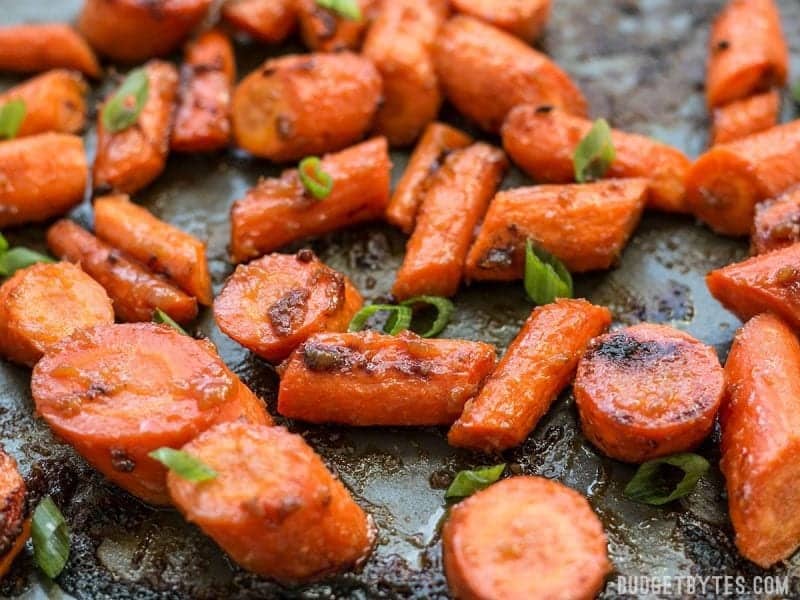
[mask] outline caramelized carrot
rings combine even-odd
[[[346,226],[382,217],[389,199],[391,166],[386,139],[376,138],[340,152],[326,156],[321,160],[321,168],[333,178],[333,189],[328,197],[318,200],[307,194],[295,170],[285,171],[280,178],[263,180],[242,199],[235,202],[231,212],[232,231],[230,248],[233,261],[240,262],[275,250],[293,241],[310,236],[320,235]]]
[[[610,268],[618,259],[640,219],[647,196],[648,182],[644,179],[620,179],[586,184],[548,185],[520,188],[499,192],[491,203],[478,235],[467,256],[465,268],[465,278],[473,280],[515,280],[523,277],[526,243],[529,239],[560,259],[571,272],[581,272]]]
[[[686,179],[687,203],[691,211],[718,233],[733,235],[746,235],[751,231],[756,203],[779,195],[800,182],[800,162],[795,159],[800,151],[800,119],[727,144],[715,146],[699,157],[688,172]]]
[[[707,72],[706,91],[707,102],[710,107],[717,107],[765,91],[774,86],[783,86],[787,78],[789,58],[787,45],[782,32],[779,12],[774,0],[730,0],[713,25],[709,42],[709,59]]]
[[[800,241],[800,187],[786,193],[774,200],[760,203],[756,207],[753,231],[751,237],[751,252],[755,255],[790,246]]]
[[[418,210],[428,187],[447,156],[452,151],[466,147],[472,143],[472,139],[466,134],[446,124],[436,122],[428,125],[410,157],[406,168],[396,187],[386,211],[386,219],[409,235],[413,230]]]
[[[16,461],[0,447],[0,506],[2,506],[2,520],[0,520],[0,578],[5,576],[15,558],[24,548],[30,533],[31,521],[27,514],[26,505],[26,485],[18,470]]]
[[[800,472],[800,347],[795,335],[782,321],[773,315],[762,314],[749,321],[737,334],[726,363],[725,374],[728,396],[720,411],[720,421],[722,430],[720,467],[726,479],[730,517],[735,531],[735,543],[742,555],[764,568],[790,556],[800,545],[800,518],[794,509],[800,500],[800,489],[795,485]]]
[[[455,294],[461,280],[465,259],[477,225],[483,216],[508,167],[507,159],[502,151],[484,143],[478,143],[466,148],[455,151],[447,157],[431,184],[422,203],[414,231],[408,241],[404,260],[397,275],[391,292],[400,299],[421,295],[451,296]]]
[[[724,391],[723,371],[714,350],[686,333],[667,326],[643,323],[598,337],[579,363],[573,389],[583,432],[590,441],[608,456],[625,462],[640,463],[659,457],[693,449],[710,434]]]
[[[289,36],[296,24],[296,15],[293,4],[293,0],[228,0],[222,7],[222,18],[234,28],[244,32],[259,41],[270,43],[279,43]]]
[[[0,228],[45,220],[63,214],[83,199],[88,177],[88,167],[82,139],[73,135],[50,133],[44,134],[17,139],[0,143]]]
[[[780,108],[780,93],[774,89],[767,92],[762,93],[715,108],[712,114],[712,122],[711,145],[728,143],[771,128],[778,123]]]
[[[545,107],[526,105],[517,107],[510,111],[502,130],[503,146],[513,161],[539,183],[570,183],[575,180],[573,158],[576,147],[592,128],[593,122]],[[612,142],[616,152],[616,158],[606,173],[606,177],[617,178],[647,178],[650,182],[648,208],[671,212],[686,212],[684,178],[691,165],[690,160],[679,150],[644,136],[612,130]]]
[[[112,301],[117,318],[126,321],[151,321],[155,309],[161,309],[178,323],[187,323],[196,318],[198,310],[196,300],[124,256],[116,249],[104,243],[72,221],[62,220],[53,225],[47,233],[47,243],[53,253],[63,259],[80,265],[84,271],[104,287]]]
[[[355,0],[359,7],[361,14],[361,19],[350,19],[340,16],[337,12],[323,7],[314,0],[294,0],[294,7],[297,15],[301,35],[306,46],[313,51],[330,52],[338,52],[344,50],[358,50],[364,37],[368,26],[374,17],[380,6],[380,0]]]
[[[363,562],[372,550],[375,533],[371,519],[353,500],[346,488],[328,471],[323,462],[300,436],[290,433],[282,427],[266,427],[237,422],[221,424],[206,431],[182,448],[211,468],[218,474],[213,480],[195,484],[170,471],[167,479],[171,498],[184,516],[213,538],[232,559],[249,571],[289,584],[317,579]]]
[[[25,72],[40,72],[58,68],[77,70],[90,77],[97,78],[101,75],[100,65],[91,49],[84,39],[69,25],[61,23],[40,23],[15,25],[0,27],[0,71]]]
[[[470,17],[456,15],[440,29],[434,54],[437,70],[446,96],[461,113],[473,120],[485,130],[493,132],[499,131],[508,112],[518,104],[549,105],[583,117],[587,111],[587,104],[582,94],[566,73],[547,57],[513,36]]]
[[[479,19],[508,32],[530,43],[536,39],[544,28],[549,17],[551,6],[551,0],[450,0],[456,11]]]
[[[160,61],[150,61],[146,66],[149,88],[147,99],[134,125],[117,132],[107,131],[103,125],[102,110],[98,113],[97,132],[97,153],[94,165],[94,188],[104,190],[109,188],[122,193],[132,193],[145,187],[155,179],[164,169],[169,148],[170,133],[178,87],[178,72],[171,64]]]
[[[462,414],[449,431],[448,442],[455,446],[480,449],[489,453],[521,445],[573,377],[579,359],[592,339],[605,331],[611,323],[611,312],[604,307],[595,306],[584,300],[559,300],[554,303],[536,308],[532,313],[477,396],[466,404]]]
[[[359,333],[322,333],[311,336],[290,357],[284,367],[278,395],[278,410],[283,416],[318,423],[328,422],[359,426],[382,425],[412,426],[417,425],[450,425],[458,418],[466,401],[477,393],[482,383],[495,366],[495,349],[489,344],[464,340],[424,339],[408,331],[393,336],[368,331]]]
[[[325,265],[309,250],[302,250],[295,255],[272,254],[245,265],[239,265],[214,302],[214,315],[217,323],[223,332],[263,358],[273,362],[281,361],[312,334],[325,331],[340,332],[346,331],[350,321],[363,304],[362,297],[348,278]]]
[[[18,271],[0,287],[0,354],[12,361],[32,367],[48,349],[77,330],[114,322],[113,306],[104,289],[78,267],[69,263],[62,262],[53,264],[39,263]]]
[[[230,40],[218,30],[209,30],[186,48],[181,97],[176,113],[170,148],[177,151],[198,152],[221,149],[228,145],[231,130],[230,121],[230,110],[232,87],[236,78],[235,58]]]
[[[600,592],[612,566],[608,558],[607,543],[601,522],[584,497],[561,483],[540,477],[522,476],[503,480],[461,502],[452,509],[442,531],[444,568],[452,596],[463,600],[525,600],[535,598],[568,598],[574,600],[592,600]]]

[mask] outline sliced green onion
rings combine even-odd
[[[611,135],[611,128],[605,119],[598,119],[588,133],[580,142],[576,148],[573,157],[575,180],[580,183],[592,181],[602,178],[616,157]]]
[[[493,466],[480,468],[473,470],[465,470],[458,473],[445,493],[445,498],[461,498],[469,496],[478,491],[482,490],[498,480],[502,475],[506,467],[505,463]]]
[[[649,461],[642,464],[624,490],[624,495],[635,501],[652,505],[662,505],[688,495],[694,490],[698,481],[709,469],[709,462],[704,458],[694,453],[681,453]],[[683,476],[678,479],[681,471]]]
[[[51,263],[56,262],[50,257],[24,247],[15,247],[8,250],[0,251],[0,276],[11,276],[17,271],[28,267],[37,263]]]
[[[14,99],[4,104],[0,110],[0,138],[9,140],[15,138],[26,116],[26,103],[21,99]]]
[[[327,198],[330,194],[333,188],[334,182],[330,174],[324,171],[321,166],[321,160],[317,157],[311,156],[303,159],[298,166],[298,173],[301,183],[307,192],[311,194],[315,199],[320,200]]]
[[[316,0],[318,6],[328,9],[335,12],[342,17],[349,20],[358,21],[362,20],[362,15],[358,0]]]
[[[149,91],[149,82],[147,71],[143,68],[138,68],[131,71],[118,89],[107,101],[102,109],[101,118],[104,128],[109,132],[114,133],[125,130],[135,124],[148,99]]]
[[[370,317],[379,312],[389,312],[390,314],[384,327],[384,332],[392,335],[396,335],[402,331],[410,328],[413,313],[410,307],[400,305],[378,304],[373,304],[363,308],[355,314],[350,323],[348,329],[349,332],[357,332],[362,330]]]
[[[49,496],[42,499],[33,514],[31,534],[33,546],[34,559],[39,568],[50,578],[55,578],[61,573],[69,557],[69,548],[70,540],[68,527],[62,514]]]
[[[0,253],[3,253],[7,251],[9,247],[9,244],[5,237],[1,234],[0,235]]]
[[[525,289],[528,295],[535,304],[540,305],[548,304],[559,298],[570,298],[573,294],[573,283],[571,275],[564,265],[553,255],[537,247],[529,239],[526,243],[524,282]]]
[[[436,336],[443,331],[450,319],[454,310],[454,305],[449,299],[438,296],[418,296],[402,302],[401,306],[407,306],[412,308],[420,304],[425,304],[433,306],[437,312],[436,318],[429,329],[424,333],[420,337],[428,338]]]
[[[792,97],[795,103],[799,105],[800,105],[800,80],[798,80],[793,86],[791,90]]]
[[[155,323],[167,325],[175,330],[180,333],[188,336],[188,333],[175,321],[166,313],[160,308],[156,308],[153,315],[153,322]]]
[[[189,481],[197,483],[213,480],[217,477],[217,473],[211,468],[198,459],[183,451],[176,450],[168,447],[163,447],[149,453],[148,456],[161,463],[182,478]]]

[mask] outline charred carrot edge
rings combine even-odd
[[[729,143],[769,129],[778,123],[780,108],[780,93],[774,89],[767,92],[736,101],[714,109],[712,115],[711,145]]]
[[[69,25],[58,23],[41,23],[0,27],[0,71],[27,72],[38,72],[61,68],[77,70],[92,78],[100,78],[101,68],[92,50],[83,38]]]
[[[472,16],[510,33],[530,43],[534,42],[544,28],[549,18],[551,7],[551,0],[525,0],[511,3],[501,0],[451,0],[451,4],[457,12]]]
[[[751,239],[751,254],[760,254],[790,246],[800,241],[800,188],[790,191],[774,200],[760,203],[756,207],[756,211]]]
[[[0,577],[5,576],[15,558],[25,546],[26,542],[30,535],[31,520],[26,513],[26,485],[18,470],[16,461],[0,447],[0,481],[3,485],[0,489],[0,503],[3,508],[3,518],[0,531]]]
[[[293,0],[301,36],[305,44],[311,51],[328,52],[339,52],[343,50],[358,50],[369,26],[379,10],[381,5],[380,0],[356,0],[361,14],[361,19],[356,20],[343,17],[336,12],[318,5],[315,0]]]
[[[280,43],[291,33],[296,24],[296,15],[293,4],[293,0],[230,0],[222,6],[222,18],[234,28],[244,32],[257,40],[269,43]]]

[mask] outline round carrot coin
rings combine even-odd
[[[30,519],[26,514],[26,486],[18,470],[16,461],[0,448],[0,508],[2,516],[0,520],[0,578],[5,575],[17,554],[23,549],[30,534]]]

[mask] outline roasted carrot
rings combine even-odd
[[[294,0],[294,6],[297,16],[301,35],[306,46],[312,51],[329,52],[338,52],[344,50],[358,50],[370,23],[374,17],[381,4],[380,0],[354,0],[358,6],[361,14],[359,19],[345,18],[333,10],[323,7],[315,0]]]
[[[151,321],[155,309],[160,309],[180,323],[187,323],[197,317],[197,301],[169,283],[155,275],[139,264],[128,259],[118,250],[101,241],[72,221],[62,220],[53,225],[47,233],[47,243],[53,253],[63,259],[80,265],[84,271],[104,287],[112,301],[117,318],[126,321]]]
[[[468,135],[446,124],[436,122],[428,125],[413,152],[405,170],[396,187],[386,211],[386,219],[409,235],[413,230],[419,206],[435,174],[442,165],[448,154],[455,150],[463,148],[471,144],[472,140]]]
[[[372,62],[351,52],[332,54],[291,55],[269,60],[242,80],[235,89],[232,107],[233,134],[239,146],[254,155],[281,162],[297,160],[306,156],[339,150],[361,139],[370,127],[381,98],[381,77]]]
[[[711,432],[724,390],[723,371],[714,350],[686,333],[664,325],[643,323],[596,338],[579,363],[573,389],[583,432],[590,441],[608,456],[626,462],[639,463],[659,457],[693,449]]]
[[[138,63],[151,58],[164,56],[176,49],[205,16],[213,0],[160,0],[156,2],[149,0],[86,0],[78,20],[78,28],[95,50],[111,59],[128,63]]]
[[[0,447],[0,505],[2,509],[2,519],[0,519],[0,578],[5,576],[15,558],[24,548],[30,533],[31,522],[26,509],[26,485],[18,470],[16,461]]]
[[[448,156],[432,182],[422,202],[414,231],[408,241],[405,256],[391,291],[400,300],[420,295],[451,296],[455,294],[461,280],[465,259],[476,228],[487,208],[508,167],[508,162],[501,150],[484,143],[477,143],[466,148],[455,151]]]
[[[209,30],[187,47],[182,72],[182,90],[171,139],[171,148],[178,151],[198,152],[221,149],[227,146],[231,135],[230,114],[232,87],[236,78],[235,58],[230,40],[218,30]]]
[[[290,433],[282,427],[266,427],[237,422],[218,425],[206,431],[183,447],[184,451],[203,462],[217,473],[216,479],[200,483],[191,482],[170,471],[167,479],[171,498],[184,516],[213,538],[232,559],[249,571],[287,583],[313,580],[359,564],[366,559],[372,549],[375,533],[371,519],[354,501],[345,487],[328,471],[323,462],[300,436]]]
[[[81,455],[114,483],[150,503],[167,505],[166,469],[147,454],[161,447],[179,448],[214,424],[237,420],[246,413],[242,400],[244,386],[220,359],[210,344],[179,333],[170,327],[148,323],[102,325],[77,332],[46,354],[34,368],[31,385],[37,411],[60,438],[74,446]],[[265,413],[258,422],[270,423]]]
[[[110,189],[124,193],[132,193],[147,186],[162,172],[165,167],[178,88],[178,73],[174,66],[162,61],[151,61],[145,66],[149,87],[147,99],[135,123],[124,130],[113,132],[106,130],[103,124],[102,109],[99,113],[97,125],[97,153],[94,165],[94,188],[102,190]]]
[[[518,104],[549,105],[579,116],[586,116],[587,104],[581,92],[565,72],[547,57],[512,35],[464,15],[451,18],[440,30],[434,52],[437,71],[446,96],[458,110],[486,130],[493,132],[499,131],[508,112]]]
[[[644,179],[619,179],[586,184],[543,185],[513,189],[499,192],[492,201],[483,223],[466,259],[465,278],[472,280],[514,280],[523,278],[526,242],[530,240],[560,259],[571,272],[581,272],[610,268],[618,259],[640,219],[647,198],[648,182]]]
[[[601,522],[584,497],[561,483],[540,477],[522,476],[503,480],[461,502],[452,509],[442,531],[444,568],[452,597],[464,600],[524,600],[536,598],[560,598],[576,600],[590,600],[596,597],[613,567],[608,558],[607,543]]]
[[[765,91],[774,86],[783,86],[787,78],[789,58],[787,45],[782,32],[779,12],[774,0],[730,0],[713,24],[709,44],[709,59],[707,71],[706,90],[707,103],[711,107],[717,107]]]
[[[0,287],[0,355],[20,364],[31,366],[49,349],[75,331],[97,325],[114,323],[114,311],[111,301],[103,288],[77,266],[64,262],[52,264],[39,263],[18,271]]]
[[[533,42],[539,35],[544,28],[549,17],[551,6],[551,0],[451,0],[454,9],[459,12],[479,19],[508,32],[528,42]]]
[[[90,77],[97,78],[101,75],[100,66],[92,50],[83,38],[69,25],[61,23],[40,23],[15,25],[0,27],[0,71],[27,72],[40,72],[58,68],[77,70]]]
[[[576,148],[592,127],[592,122],[546,107],[527,105],[514,108],[508,115],[502,130],[503,146],[513,161],[539,183],[569,183],[575,180],[573,157]],[[644,136],[612,130],[612,141],[617,156],[606,173],[606,177],[619,178],[647,178],[650,182],[648,208],[671,212],[686,212],[684,178],[691,165],[690,160],[679,150]]]
[[[298,346],[312,334],[325,331],[340,332],[346,331],[350,321],[363,304],[363,299],[348,278],[323,263],[308,249],[299,251],[296,255],[272,254],[245,265],[239,265],[214,302],[214,316],[221,330],[236,341],[267,360],[275,362],[285,359]]]
[[[280,43],[292,32],[296,23],[296,15],[293,4],[293,0],[228,0],[222,7],[222,18],[234,28],[246,33],[256,40],[269,43]]]
[[[332,177],[334,183],[330,195],[322,200],[317,200],[305,191],[296,170],[285,171],[280,178],[263,180],[242,199],[235,202],[231,212],[232,231],[230,248],[233,261],[240,262],[275,250],[291,242],[305,237],[323,234],[342,227],[382,217],[389,199],[391,164],[385,138],[376,138],[321,159],[321,168]]]
[[[728,143],[771,128],[778,123],[780,108],[780,93],[774,89],[769,91],[730,103],[713,109],[712,120],[711,145]]]
[[[800,119],[747,137],[729,144],[722,144],[712,148],[698,158],[687,173],[686,181],[687,203],[691,211],[718,233],[733,235],[746,235],[751,231],[756,203],[778,196],[800,182],[800,161],[795,160],[800,152]]]
[[[83,199],[88,177],[88,168],[86,156],[81,138],[67,134],[46,133],[0,143],[0,228],[45,220],[63,214]]]
[[[410,332],[391,336],[369,331],[357,333],[324,333],[313,335],[290,356],[283,370],[278,397],[278,410],[283,416],[317,423],[328,422],[359,426],[382,425],[412,426],[417,425],[450,425],[458,418],[466,401],[477,393],[482,383],[495,366],[495,349],[489,344],[464,340],[424,339]]]
[[[773,200],[757,204],[753,230],[751,236],[751,252],[755,255],[790,246],[800,241],[800,187],[786,193]]]
[[[193,236],[157,218],[146,209],[129,201],[126,195],[100,197],[94,202],[95,232],[100,239],[146,266],[153,273],[165,276],[188,294],[197,298],[202,305],[210,306],[212,302],[212,286],[206,258],[205,244]]]
[[[737,334],[724,369],[728,396],[720,411],[720,420],[722,431],[720,467],[726,479],[730,517],[735,531],[735,543],[742,555],[764,568],[790,556],[800,544],[800,518],[794,509],[800,499],[796,482],[800,472],[800,347],[796,335],[778,318],[767,313],[752,318]]]
[[[412,143],[419,137],[426,125],[434,120],[440,108],[442,100],[434,65],[432,51],[438,29],[447,17],[448,9],[447,0],[394,0],[384,3],[365,40],[363,54],[374,62],[383,79],[383,101],[375,117],[374,131],[380,135],[385,135],[392,146],[406,146]]]

